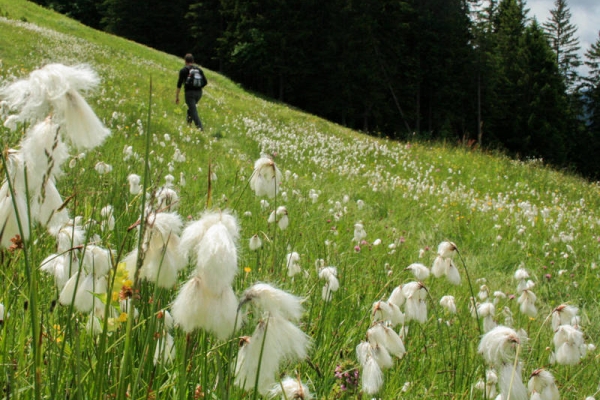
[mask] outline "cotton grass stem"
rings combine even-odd
[[[26,275],[29,287],[29,308],[31,315],[32,351],[33,355],[34,391],[36,400],[41,399],[41,344],[42,339],[41,334],[41,328],[38,322],[37,307],[37,278],[34,274],[37,269],[32,269],[29,260],[29,248],[24,233],[21,217],[16,203],[14,190],[6,163],[4,152],[2,152],[1,158],[8,186],[12,201],[18,228],[22,239],[21,243]],[[25,190],[27,208],[27,212],[30,212],[29,203],[30,205],[29,191]],[[26,168],[24,172],[25,182],[25,187],[27,188],[27,172]],[[31,232],[31,226],[28,226],[28,231]],[[26,221],[31,221],[30,215]]]
[[[209,158],[208,167],[207,188],[207,190],[206,209],[210,209],[212,202],[212,164]]]
[[[125,399],[127,396],[127,388],[131,378],[133,345],[132,344],[133,335],[132,334],[135,305],[135,297],[133,297],[128,309],[127,325],[126,329],[124,351],[122,360],[120,373],[118,399]],[[146,133],[146,143],[144,159],[144,173],[142,189],[142,204],[146,204],[146,195],[149,177],[149,162],[151,135],[152,95],[152,79],[150,76],[149,87],[149,96],[148,113]],[[133,289],[134,293],[139,287],[139,273],[140,269],[143,264],[143,251],[141,251],[146,224],[145,207],[142,207],[141,211],[140,226],[138,241],[138,258],[134,275]]]
[[[471,296],[472,299],[476,299],[475,294],[469,274],[468,269],[460,251],[459,251],[457,247],[455,250],[459,256],[465,272]],[[476,307],[475,306],[475,311],[478,329],[481,337],[484,333],[482,329],[480,320],[478,312]]]
[[[516,350],[515,359],[513,365],[513,367],[509,389],[506,400],[510,400],[515,377],[518,364],[518,359],[521,347],[520,343],[519,345],[518,343]]]
[[[471,300],[475,301],[475,295],[471,279],[469,273],[468,269],[460,251],[456,247],[456,251],[461,261],[463,268],[465,271],[466,279],[468,283],[471,296]],[[480,320],[478,311],[475,305],[475,312],[478,330],[479,330],[479,336],[482,337],[484,333],[481,324],[481,320]],[[487,385],[487,378],[485,373],[486,367],[485,369],[485,364],[482,359],[483,370],[484,372],[484,381]],[[487,395],[484,390],[484,399],[487,399]],[[512,379],[511,381],[511,387],[512,385]],[[514,369],[513,372],[514,375]],[[510,398],[510,393],[509,396]],[[510,399],[505,399],[508,400]]]

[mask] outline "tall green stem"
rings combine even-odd
[[[134,276],[133,289],[134,295],[131,300],[128,310],[127,325],[126,329],[124,351],[121,366],[118,399],[127,399],[127,389],[128,385],[131,380],[132,360],[132,333],[136,300],[135,293],[138,292],[139,284],[139,270],[143,261],[143,255],[142,248],[146,217],[145,215],[146,193],[148,185],[149,175],[150,132],[150,128],[152,105],[152,78],[150,78],[148,114],[146,134],[146,143],[144,160],[145,164],[142,193],[142,205],[138,243],[138,258]]]

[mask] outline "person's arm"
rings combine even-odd
[[[175,102],[177,104],[179,104],[179,96],[181,88],[182,87],[186,77],[185,71],[183,69],[179,71],[179,75],[177,85],[176,95]]]

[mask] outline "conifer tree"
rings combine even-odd
[[[522,101],[519,115],[521,136],[528,139],[523,151],[526,155],[542,157],[557,166],[565,165],[570,143],[567,137],[568,128],[572,115],[567,105],[567,97],[563,80],[553,59],[553,53],[549,46],[542,29],[535,20],[526,29],[523,39],[523,58],[521,58],[523,75],[517,85],[517,92],[521,95]]]
[[[586,51],[585,56],[584,63],[588,69],[588,74],[582,78],[582,82],[579,88],[578,94],[582,104],[582,111],[579,115],[578,122],[577,133],[573,138],[573,149],[568,160],[575,166],[577,171],[587,177],[595,180],[600,179],[600,160],[597,155],[600,151],[600,106],[600,34],[598,40]]]
[[[555,0],[555,8],[550,11],[551,16],[543,25],[550,41],[550,44],[555,54],[557,65],[568,89],[573,89],[578,79],[577,67],[581,66],[581,61],[577,52],[580,49],[578,37],[576,35],[577,31],[577,27],[570,22],[571,16],[571,12],[567,5],[567,0]]]
[[[588,128],[594,137],[600,137],[600,31],[599,36],[596,42],[592,44],[585,54],[586,59],[584,63],[589,70],[588,75],[584,80],[585,96],[587,100]]]

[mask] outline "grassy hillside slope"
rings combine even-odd
[[[146,140],[149,134],[149,190],[164,185],[166,175],[171,173],[180,200],[178,212],[186,220],[197,220],[205,209],[230,209],[239,219],[238,272],[233,288],[238,295],[255,282],[267,282],[305,299],[301,327],[314,341],[307,360],[285,363],[278,372],[302,379],[317,398],[356,398],[363,386],[345,382],[335,368],[363,373],[354,351],[373,322],[372,303],[387,298],[395,287],[415,279],[405,268],[414,262],[432,267],[440,241],[453,241],[461,253],[453,259],[462,276],[458,287],[441,278],[426,279],[428,315],[423,324],[410,320],[402,331],[408,354],[385,371],[383,385],[376,398],[484,398],[474,386],[485,374],[485,364],[477,349],[483,324],[471,315],[468,298],[481,292],[500,292],[492,319],[502,324],[510,313],[515,329],[523,329],[529,336],[519,348],[525,384],[533,369],[545,367],[554,374],[563,398],[582,399],[598,392],[599,361],[594,346],[572,367],[549,362],[554,348],[550,314],[562,303],[577,307],[586,344],[596,343],[600,329],[598,290],[600,282],[600,187],[544,167],[540,161],[519,162],[452,145],[396,142],[365,136],[278,103],[255,96],[219,74],[205,70],[209,83],[198,108],[206,130],[200,133],[185,124],[185,105],[174,105],[175,85],[182,59],[89,28],[22,0],[0,0],[0,84],[10,83],[49,63],[90,64],[102,78],[101,86],[86,98],[112,134],[102,146],[83,154],[73,154],[58,185],[63,197],[74,196],[68,207],[70,215],[100,222],[102,206],[112,205],[116,222],[111,232],[90,228],[103,246],[115,250],[115,267],[136,244],[136,231],[128,228],[139,218],[140,198],[129,194],[128,174],[143,174]],[[139,288],[138,316],[133,324],[115,321],[97,337],[86,333],[87,315],[55,303],[59,293],[51,279],[36,267],[55,250],[56,242],[43,226],[33,229],[31,244],[23,252],[2,250],[0,301],[5,307],[5,322],[0,328],[0,379],[6,398],[107,398],[127,393],[134,398],[239,398],[258,396],[231,384],[238,336],[252,334],[256,314],[231,340],[221,341],[200,329],[189,335],[177,327],[172,331],[177,355],[173,364],[154,364],[152,355],[162,334],[162,308],[168,308],[192,268],[181,273],[178,286],[164,290],[144,281]],[[270,155],[284,175],[279,196],[262,202],[247,185],[260,154]],[[512,276],[519,267],[526,268],[535,287],[537,314],[531,317],[519,312],[517,282]],[[323,301],[318,265],[337,266],[340,289],[328,303]],[[286,206],[290,224],[284,231],[267,221],[278,206]],[[18,146],[22,133],[0,127],[4,148]],[[302,273],[288,277],[286,255],[297,251]],[[451,315],[438,304],[443,295],[454,295],[459,313]],[[248,249],[248,240],[257,233],[264,246],[256,252]],[[112,166],[112,172],[100,176],[94,168],[101,161]],[[367,237],[354,242],[356,223],[363,224]],[[36,314],[41,333],[38,346],[32,335]],[[124,352],[132,356],[132,363],[122,359]],[[28,308],[35,295],[35,310]]]

